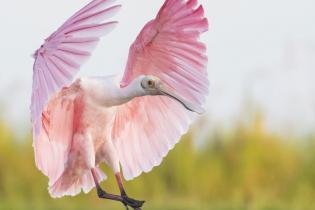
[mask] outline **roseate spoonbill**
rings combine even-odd
[[[101,37],[113,29],[117,22],[110,20],[121,7],[112,0],[93,0],[67,20],[59,29],[46,39],[44,43],[34,54],[35,61],[33,69],[33,86],[31,112],[33,127],[33,143],[36,165],[49,179],[49,192],[52,197],[59,197],[78,194],[82,190],[87,194],[95,185],[99,198],[121,201],[127,208],[141,209],[143,202],[128,197],[123,187],[120,166],[126,180],[132,179],[160,164],[162,160],[178,141],[181,135],[187,131],[190,123],[196,118],[197,114],[203,112],[202,105],[208,92],[208,82],[206,69],[207,61],[205,44],[198,40],[200,35],[208,29],[208,23],[202,6],[195,0],[166,0],[155,19],[147,23],[130,48],[129,56],[123,79],[118,76],[96,77],[84,77],[73,81],[75,75],[81,66],[88,58]],[[115,173],[121,195],[110,194],[101,189],[100,184],[107,177],[98,167],[104,161]]]

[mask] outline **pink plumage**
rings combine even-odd
[[[96,185],[99,197],[120,201],[125,205],[139,210],[143,202],[128,198],[123,188],[120,176],[120,166],[125,179],[129,180],[157,166],[188,129],[192,121],[203,111],[202,106],[208,93],[207,64],[206,47],[199,39],[201,34],[208,30],[208,23],[202,6],[198,6],[198,0],[166,0],[155,19],[146,24],[131,47],[124,75],[122,79],[117,76],[103,77],[83,77],[72,82],[81,65],[89,58],[100,37],[111,31],[117,22],[109,20],[119,9],[121,5],[115,5],[113,0],[94,0],[75,14],[53,33],[35,53],[31,115],[32,113],[34,148],[36,165],[49,179],[49,193],[54,197],[77,194],[82,190],[86,193]],[[109,194],[101,190],[99,183],[107,177],[98,167],[104,161],[115,173],[122,195],[120,196]]]
[[[182,96],[191,101],[201,105],[204,101],[207,94],[209,85],[206,68],[207,63],[206,48],[204,44],[198,41],[200,34],[208,29],[208,23],[205,17],[202,5],[195,9],[197,1],[183,1],[171,0],[164,3],[155,20],[150,21],[144,28],[131,46],[126,70],[122,82],[122,86],[127,85],[135,78],[140,75],[153,75],[158,77],[166,84]],[[191,113],[170,98],[166,98],[162,96],[154,97],[137,98],[122,106],[118,110],[114,127],[113,138],[118,151],[125,179],[131,179],[137,176],[142,172],[147,172],[151,170],[153,166],[159,165],[166,154],[178,141],[181,135],[187,131],[189,125],[194,118],[194,114]]]
[[[39,133],[40,125],[40,116],[47,101],[51,95],[62,87],[71,83],[73,78],[78,71],[81,65],[90,57],[91,53],[99,41],[99,38],[112,30],[117,23],[116,21],[104,21],[114,15],[120,7],[120,5],[110,5],[115,1],[109,0],[95,0],[76,13],[70,18],[55,32],[45,40],[45,43],[34,53],[35,61],[33,71],[33,88],[31,110],[32,120],[34,127],[33,132],[36,137]]]

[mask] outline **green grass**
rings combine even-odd
[[[265,131],[261,120],[257,119],[252,126],[240,126],[236,129],[228,132],[219,130],[209,138],[208,142],[201,148],[197,149],[193,146],[194,139],[189,135],[184,136],[180,143],[169,154],[160,167],[156,168],[148,174],[144,174],[132,181],[126,183],[127,192],[134,198],[147,200],[143,209],[152,210],[300,210],[315,210],[315,138],[311,136],[287,140]],[[35,167],[30,135],[26,135],[25,139],[21,141],[16,140],[12,130],[0,123],[0,210],[101,210],[124,210],[123,206],[119,203],[97,199],[95,191],[74,197],[67,197],[60,199],[51,199],[47,191],[47,178],[38,171]],[[102,165],[109,179],[101,185],[108,191],[117,194],[118,190],[113,175],[106,167]]]

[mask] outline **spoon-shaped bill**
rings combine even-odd
[[[169,97],[173,99],[174,99],[180,103],[188,110],[194,112],[198,114],[203,114],[205,111],[201,106],[194,104],[188,101],[182,97],[177,94],[172,90],[166,86],[161,84],[157,88],[160,92],[161,94]]]

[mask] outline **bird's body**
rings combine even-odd
[[[209,84],[206,69],[207,61],[205,45],[198,40],[200,35],[209,28],[202,6],[198,6],[198,0],[166,0],[155,19],[147,23],[130,48],[128,62],[123,76],[93,77],[83,77],[72,82],[74,75],[89,56],[101,37],[115,26],[118,22],[106,20],[119,11],[120,5],[112,5],[113,0],[94,0],[76,13],[51,35],[35,53],[32,102],[33,142],[36,166],[49,178],[49,191],[52,198],[78,194],[82,190],[88,193],[94,186],[97,188],[99,197],[119,201],[138,210],[144,202],[131,199],[126,195],[122,183],[120,171],[121,169],[126,180],[132,179],[160,164],[162,160],[178,141],[181,135],[187,132],[190,124],[196,117],[196,113],[203,113],[202,105],[208,92]],[[106,163],[115,174],[122,196],[109,194],[102,190],[99,183],[107,177],[99,168],[100,163]]]
[[[68,194],[77,194],[81,187],[80,179],[85,176],[89,177],[93,184],[92,176],[89,176],[91,169],[96,168],[101,162],[105,162],[116,174],[120,171],[119,162],[119,158],[111,135],[118,106],[144,94],[139,87],[134,89],[132,85],[125,88],[120,88],[119,83],[119,76],[110,76],[106,77],[86,77],[78,79],[68,87],[65,87],[51,98],[43,114],[43,125],[44,133],[49,133],[49,130],[64,129],[64,131],[57,130],[56,132],[67,134],[69,131],[69,124],[73,124],[71,130],[73,138],[71,148],[67,154],[64,170],[58,179],[50,188],[51,196],[58,197]],[[70,116],[72,117],[72,122],[64,120]],[[36,157],[37,160],[44,157]],[[41,139],[42,143],[46,137]],[[37,167],[42,168],[40,164]]]

